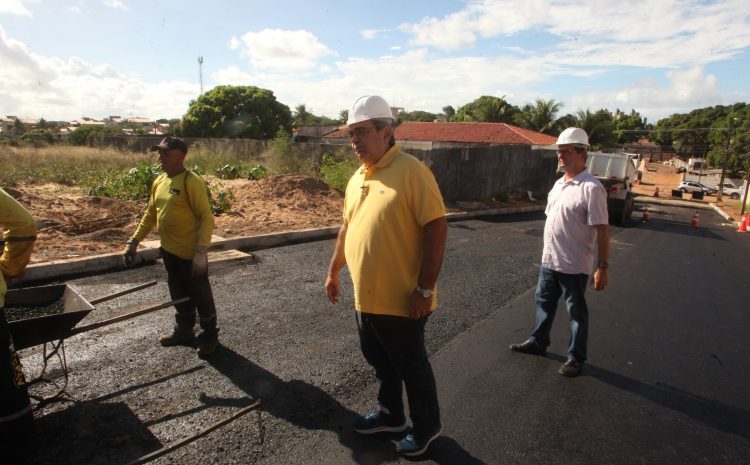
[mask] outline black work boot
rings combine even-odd
[[[192,326],[177,325],[173,329],[173,331],[164,334],[159,337],[159,341],[162,346],[189,345],[192,344],[195,338],[194,330]]]
[[[199,340],[199,344],[196,350],[197,355],[201,357],[210,355],[214,353],[219,345],[218,334],[219,328],[213,328],[211,329],[206,329],[198,336]]]

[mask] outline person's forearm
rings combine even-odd
[[[347,223],[343,223],[339,231],[335,247],[328,270],[328,276],[336,276],[346,263],[345,252],[345,241],[347,230]]]
[[[608,259],[610,251],[610,240],[609,225],[596,225],[597,234],[598,254],[598,261],[608,262]]]
[[[422,260],[417,285],[425,289],[434,289],[442,265],[447,237],[447,222],[444,216],[425,225],[424,230],[424,240]]]

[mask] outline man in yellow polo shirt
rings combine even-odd
[[[218,347],[218,331],[215,304],[207,273],[207,252],[214,226],[214,222],[205,181],[183,165],[187,152],[187,146],[183,140],[175,137],[165,137],[159,145],[151,147],[151,151],[158,151],[163,173],[154,181],[147,209],[133,237],[128,241],[124,254],[125,264],[132,264],[140,241],[155,227],[159,230],[162,256],[167,273],[169,290],[173,300],[189,296],[191,301],[176,306],[176,325],[173,331],[160,336],[160,343],[165,346],[193,343],[196,308],[200,318],[201,333],[197,350],[199,356],[211,355]]]
[[[36,222],[28,211],[17,201],[0,188],[0,232],[2,232],[2,252],[0,258],[0,443],[1,457],[9,463],[21,463],[26,455],[33,423],[33,416],[23,371],[18,355],[15,351],[11,334],[3,310],[7,288],[6,280],[23,277],[25,267],[29,262],[37,232]]]
[[[360,434],[406,431],[406,421],[402,399],[402,386],[406,387],[413,430],[395,445],[399,453],[408,456],[421,456],[442,430],[434,375],[425,350],[424,330],[427,319],[436,306],[436,283],[442,263],[447,233],[444,204],[434,176],[427,166],[395,145],[393,125],[395,119],[387,102],[379,96],[363,96],[354,103],[347,122],[352,148],[364,165],[351,177],[346,190],[343,220],[329,268],[325,285],[327,296],[332,303],[337,303],[340,295],[339,274],[343,266],[347,266],[353,281],[357,319],[362,352],[380,382],[377,410],[354,421],[353,429]]]

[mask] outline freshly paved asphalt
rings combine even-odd
[[[557,374],[567,346],[567,313],[560,308],[547,357],[510,353],[508,344],[526,339],[533,320],[533,294],[540,256],[543,215],[539,213],[503,216],[451,223],[446,257],[439,284],[440,307],[427,324],[427,343],[437,380],[444,428],[423,463],[456,464],[724,464],[750,463],[750,366],[747,353],[747,332],[750,326],[747,262],[750,257],[750,234],[738,234],[711,210],[701,210],[701,228],[689,227],[694,208],[651,204],[652,221],[614,228],[608,289],[588,292],[591,320],[588,361],[583,376],[571,380]],[[253,397],[262,398],[263,417],[248,415],[152,463],[331,463],[408,463],[395,453],[389,438],[360,437],[349,430],[350,420],[373,405],[375,379],[359,353],[353,318],[351,288],[346,272],[342,273],[343,301],[333,308],[323,297],[323,280],[333,241],[323,241],[255,252],[255,260],[223,264],[210,270],[220,318],[222,346],[212,359],[201,361],[188,347],[160,348],[155,336],[172,322],[171,312],[166,310],[71,338],[66,344],[72,374],[67,391],[80,402],[61,405],[37,417],[41,434],[35,463],[125,463],[231,414]],[[133,284],[165,277],[160,265],[72,281],[88,300]],[[167,299],[164,282],[154,288],[122,299],[128,304],[152,304]],[[23,354],[25,367],[34,369],[36,350]],[[101,304],[90,317],[106,319],[109,309]]]
[[[651,205],[652,221],[613,229],[610,284],[604,292],[588,291],[591,319],[589,357],[583,376],[571,380],[556,373],[565,358],[568,338],[567,312],[560,306],[553,334],[553,341],[546,358],[509,352],[508,343],[525,340],[533,317],[533,287],[443,348],[432,360],[438,382],[444,426],[442,436],[435,441],[424,463],[457,464],[729,464],[750,463],[750,360],[746,336],[750,325],[750,293],[748,289],[748,261],[750,257],[750,234],[735,233],[714,211],[701,210],[701,228],[689,227],[695,208]],[[379,463],[377,457],[359,457],[332,442],[330,449],[315,458],[331,463]],[[476,299],[490,301],[477,292]]]

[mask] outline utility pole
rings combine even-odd
[[[199,67],[199,73],[200,91],[200,95],[204,94],[203,93],[203,57],[198,55],[198,59],[197,59]]]

